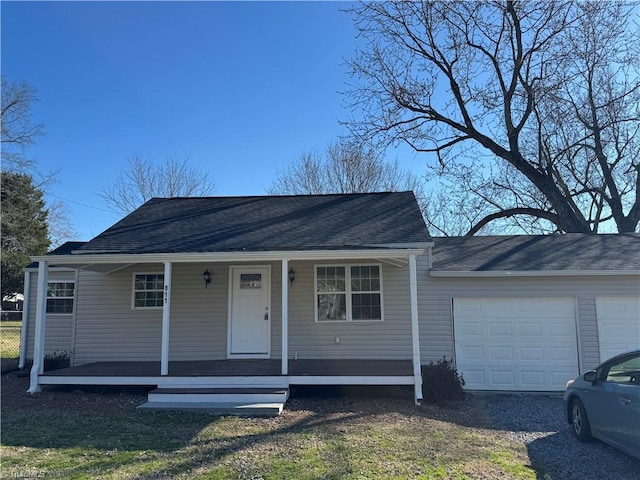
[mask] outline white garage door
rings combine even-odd
[[[640,296],[598,296],[596,300],[596,308],[600,353],[600,359],[603,361],[617,354],[640,346]]]
[[[463,375],[468,390],[562,391],[568,380],[578,375],[578,362],[575,311],[575,299],[567,297],[535,297],[531,298],[454,298],[454,327],[456,362],[457,368]]]

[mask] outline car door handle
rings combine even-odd
[[[631,403],[631,399],[623,396],[622,396],[620,397],[619,398],[619,403],[624,406],[629,405],[627,404]]]

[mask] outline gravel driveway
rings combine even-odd
[[[485,411],[494,428],[505,432],[515,440],[524,443],[527,447],[532,466],[538,470],[548,472],[539,480],[597,480],[640,480],[640,461],[598,441],[586,444],[576,440],[563,415],[561,395],[513,394],[509,395],[479,395]]]

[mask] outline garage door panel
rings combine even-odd
[[[511,337],[513,334],[513,326],[511,323],[497,322],[492,322],[488,324],[486,335],[490,337],[506,336]]]
[[[575,367],[568,367],[563,369],[559,368],[551,372],[550,373],[549,383],[553,385],[562,385],[563,390],[567,381],[576,377],[578,374]]]
[[[577,339],[575,321],[575,299],[570,297],[536,298],[511,297],[507,298],[454,298],[454,331],[457,368],[463,373],[466,383],[466,388],[474,390],[520,390],[551,391],[562,390],[568,379],[575,377],[578,373]]]
[[[518,329],[520,336],[524,336],[533,337],[537,336],[539,337],[543,335],[542,327],[540,324],[532,323],[523,323],[518,325]]]
[[[534,315],[542,313],[541,310],[543,310],[543,306],[538,303],[535,299],[514,299],[509,301],[511,308],[512,313],[515,313],[527,315]]]
[[[520,358],[521,361],[526,362],[528,361],[539,362],[543,361],[544,355],[544,349],[541,347],[530,347],[524,346],[519,348]]]
[[[564,347],[548,347],[548,358],[557,366],[567,365],[574,366],[577,359],[577,346],[568,346]]]
[[[514,389],[516,384],[515,377],[515,373],[511,370],[492,370],[490,373],[491,383],[497,387],[501,389]]]
[[[575,338],[575,324],[569,324],[563,321],[563,319],[557,319],[559,323],[552,323],[548,325],[548,336],[551,341],[555,338],[562,342],[566,341],[569,338]],[[570,318],[575,318],[572,313]]]
[[[520,384],[530,390],[538,390],[545,386],[545,372],[538,369],[536,370],[524,370],[520,372]]]
[[[460,323],[459,329],[460,335],[467,336],[471,336],[482,337],[483,333],[482,325],[477,323],[465,322],[464,321]]]
[[[466,384],[485,384],[486,380],[485,371],[482,369],[468,369],[470,370],[460,371],[458,372],[462,374]]]
[[[546,297],[544,301],[541,305],[541,313],[550,318],[565,318],[569,316],[575,316],[575,301],[573,298],[565,297]]]
[[[614,355],[640,346],[640,296],[597,296],[596,301],[596,310],[600,351],[600,359],[604,360]]]
[[[477,345],[478,346],[468,345],[464,345],[459,348],[458,354],[459,358],[467,364],[478,361],[482,361],[485,357],[484,352],[484,347]]]
[[[514,359],[514,353],[512,347],[504,346],[495,346],[489,348],[489,358],[491,361],[495,361],[499,362],[504,361],[512,362]]]

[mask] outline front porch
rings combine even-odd
[[[413,361],[407,360],[301,359],[288,361],[288,375],[281,375],[282,363],[280,359],[227,360],[195,361],[170,361],[167,375],[161,375],[161,362],[145,361],[132,361],[98,362],[46,372],[39,376],[39,384],[46,385],[150,385],[159,387],[196,385],[201,386],[228,386],[237,385],[258,387],[263,385],[286,387],[290,385],[414,385]]]
[[[194,410],[220,414],[243,415],[278,415],[282,410],[289,396],[289,387],[295,385],[415,385],[414,369],[412,360],[301,359],[287,361],[288,374],[281,374],[282,363],[281,359],[231,359],[204,361],[172,361],[168,363],[168,372],[163,375],[161,361],[127,361],[97,362],[46,372],[38,376],[39,385],[121,385],[138,386],[145,385],[155,387],[148,395],[148,402],[137,408],[145,410]]]

